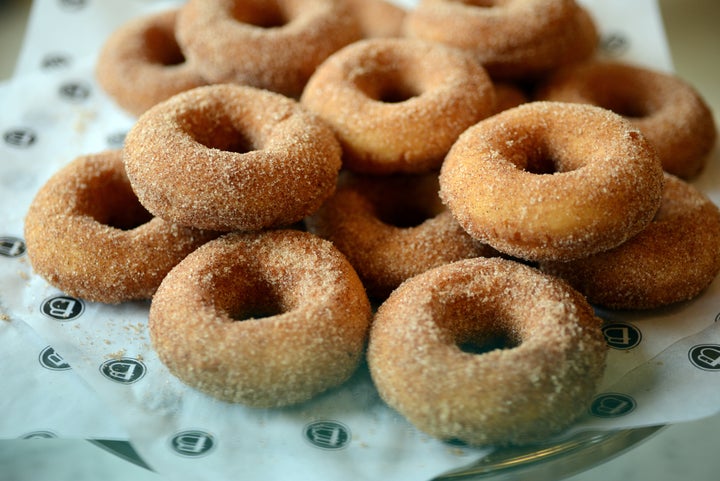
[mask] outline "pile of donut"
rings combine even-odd
[[[652,309],[692,299],[705,290],[720,270],[720,211],[688,181],[703,171],[717,134],[712,115],[698,92],[674,75],[598,59],[598,33],[590,13],[571,0],[450,1],[424,0],[408,12],[382,0],[189,0],[177,9],[135,20],[112,33],[97,59],[97,80],[119,106],[138,116],[121,149],[82,156],[54,175],[37,195],[27,214],[25,236],[32,266],[46,281],[72,295],[108,304],[150,298],[149,328],[153,345],[163,363],[178,379],[215,398],[256,407],[278,407],[302,402],[345,382],[365,359],[381,398],[424,432],[436,437],[481,445],[523,444],[541,440],[569,426],[589,405],[604,371],[606,348],[595,309]]]

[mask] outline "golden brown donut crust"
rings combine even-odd
[[[197,64],[204,77],[214,83],[239,83],[269,90],[293,97],[299,96],[308,79],[318,65],[336,50],[361,38],[362,34],[357,20],[344,0],[189,0],[181,8],[176,29],[178,40],[188,58]]]
[[[541,263],[540,267],[544,271],[563,278],[585,295],[591,303],[603,307],[617,309],[650,309],[660,307],[694,298],[707,288],[720,271],[720,212],[711,200],[693,186],[670,174],[666,174],[662,203],[652,222],[643,231],[616,248],[585,258],[565,263],[553,262]]]
[[[188,257],[168,274],[152,301],[149,317],[149,326],[152,343],[161,360],[175,376],[188,385],[220,400],[257,407],[277,407],[301,402],[343,382],[354,372],[364,352],[371,315],[370,305],[357,275],[345,258],[328,242],[306,232],[287,230],[254,233],[231,233],[208,243]]]
[[[704,168],[717,138],[717,130],[711,110],[699,93],[689,84],[675,75],[638,66],[609,61],[594,60],[560,70],[546,80],[536,93],[536,99],[593,104],[612,110],[624,116],[640,130],[655,148],[666,172],[685,179],[696,177]]]
[[[405,280],[430,268],[465,258],[496,255],[495,250],[472,239],[453,218],[451,213],[439,202],[437,173],[414,176],[401,175],[391,176],[364,176],[345,173],[335,194],[305,221],[308,230],[332,242],[344,254],[355,268],[370,297],[384,299]]]
[[[217,237],[217,233],[182,227],[151,216],[139,203],[132,190],[124,170],[120,150],[113,150],[79,157],[53,175],[37,193],[30,206],[25,219],[25,239],[31,264],[36,273],[67,294],[95,302],[114,303],[151,297],[166,274],[191,251],[212,238]]]
[[[506,254],[528,260],[571,260],[614,247],[636,234],[650,223],[660,204],[662,194],[663,172],[655,152],[639,131],[619,115],[596,106],[556,102],[531,102],[500,113],[475,125],[462,134],[447,156],[440,174],[441,197],[461,224],[472,236]]]
[[[568,426],[585,411],[603,373],[607,348],[600,330],[601,322],[583,296],[558,279],[516,262],[498,258],[476,258],[445,265],[425,272],[403,284],[379,307],[373,322],[368,350],[368,363],[372,377],[382,398],[420,430],[438,438],[460,440],[473,445],[524,444],[543,440]],[[499,341],[501,348],[488,350]]]
[[[141,116],[126,136],[124,155],[127,172],[140,201],[148,210],[156,215],[184,225],[221,231],[242,230],[247,231],[293,224],[318,208],[321,203],[333,193],[341,163],[341,150],[330,128],[318,118],[301,107],[298,102],[275,93],[244,86],[220,84],[194,89],[180,94],[154,107]]]
[[[594,21],[587,10],[581,7],[573,0],[504,0],[494,1],[422,0],[417,7],[408,14],[403,27],[405,35],[451,46],[471,52],[483,65],[494,79],[511,80],[523,80],[540,77],[562,66],[580,61],[593,55],[598,45],[598,36]]]
[[[402,26],[408,11],[404,8],[386,0],[346,0],[349,6],[353,15],[357,18],[359,24],[364,38],[389,37],[399,37],[403,35],[402,30]]]
[[[133,115],[138,116],[152,106],[176,94],[207,83],[192,63],[187,62],[175,38],[175,24],[178,10],[174,9],[131,20],[120,27],[109,36],[102,48],[96,62],[96,78],[102,89],[122,108]]]
[[[483,68],[468,55],[457,50],[419,40],[382,38],[362,40],[340,50],[325,61],[312,76],[301,98],[301,103],[318,114],[332,126],[343,148],[343,164],[346,169],[356,172],[373,174],[424,173],[438,169],[451,145],[466,128],[491,114],[495,101],[492,83]]]

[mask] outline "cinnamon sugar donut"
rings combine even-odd
[[[650,225],[641,232],[621,245],[611,250],[566,263],[556,262],[541,263],[542,270],[563,278],[585,295],[592,304],[613,309],[651,309],[694,298],[707,288],[720,271],[720,211],[707,197],[691,185],[666,173],[662,204]]]
[[[567,427],[585,411],[603,374],[607,347],[600,329],[601,322],[583,296],[560,280],[517,262],[496,258],[477,258],[457,262],[432,269],[409,280],[398,288],[379,308],[373,322],[367,356],[371,375],[381,397],[421,431],[444,440],[460,440],[473,445],[525,444],[543,440]]]
[[[387,37],[398,37],[402,36],[402,25],[407,14],[405,9],[386,0],[347,0],[352,13],[357,19],[361,29],[364,38]]]
[[[334,54],[318,68],[309,81],[301,98],[301,103],[318,114],[332,126],[343,148],[343,166],[351,171],[376,174],[423,173],[439,168],[446,153],[459,134],[469,126],[490,115],[494,106],[494,90],[489,78],[483,68],[467,54],[447,47],[418,40],[385,38],[362,40],[344,48]]]
[[[364,351],[371,315],[370,305],[357,275],[344,257],[330,243],[308,233],[289,230],[276,230],[257,233],[231,233],[210,242],[190,255],[167,275],[153,299],[149,315],[149,328],[152,343],[161,360],[175,376],[188,385],[220,400],[257,407],[276,407],[302,402],[345,381],[356,369]]]
[[[655,148],[666,171],[682,178],[687,179],[697,176],[705,167],[708,157],[716,141],[717,131],[712,112],[698,92],[690,85],[675,75],[641,67],[616,62],[595,60],[561,70],[547,80],[536,94],[537,99],[593,104],[612,110],[628,118],[646,137]]]
[[[317,66],[336,50],[361,38],[362,34],[357,20],[344,0],[189,0],[181,8],[176,29],[178,40],[187,57],[197,64],[204,77],[214,83],[239,83],[269,90],[293,97],[299,96],[306,82]]]
[[[150,109],[139,118],[126,137],[124,156],[127,172],[140,201],[153,214],[184,225],[221,231],[254,230],[293,224],[312,212],[334,191],[341,162],[341,151],[336,139],[328,126],[293,100],[278,94],[250,87],[226,84],[201,87],[180,94]]]
[[[594,21],[587,10],[578,5],[574,0],[421,0],[418,6],[408,14],[403,27],[407,36],[445,44],[471,52],[483,65],[494,79],[517,80],[539,77],[564,65],[575,63],[593,55],[598,44],[598,36]]]
[[[620,116],[608,110],[595,106],[557,102],[531,102],[500,113],[475,125],[462,134],[447,156],[440,175],[441,197],[460,223],[472,236],[506,254],[529,260],[570,260],[615,247],[639,232],[649,224],[659,207],[662,194],[663,174],[657,155],[640,132]]]
[[[96,65],[96,77],[101,88],[122,108],[136,117],[152,106],[178,93],[207,83],[198,72],[194,65],[186,61],[176,41],[174,33],[177,10],[170,10],[129,21],[111,34],[100,51]]]
[[[460,259],[497,254],[493,249],[474,240],[465,232],[439,200],[437,173],[418,176],[379,176],[344,175],[336,193],[317,211],[305,220],[308,230],[331,241],[344,254],[355,268],[370,296],[376,298],[384,298],[405,280],[430,268]]]
[[[167,272],[198,246],[215,237],[216,233],[178,226],[151,215],[140,205],[132,190],[124,170],[120,150],[113,150],[78,157],[51,177],[38,192],[30,205],[25,221],[25,238],[29,259],[34,270],[52,285],[70,295],[96,302],[115,303],[138,299],[150,299]]]

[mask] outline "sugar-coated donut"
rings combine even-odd
[[[711,200],[693,186],[667,173],[661,206],[651,224],[638,234],[616,248],[584,258],[564,263],[558,262],[540,263],[541,270],[563,278],[585,295],[592,304],[603,307],[617,309],[650,309],[692,299],[705,290],[720,272],[720,212]]]
[[[369,295],[374,298],[383,299],[405,280],[430,268],[464,258],[497,255],[495,250],[472,239],[460,226],[439,200],[437,173],[423,175],[409,176],[404,175],[386,176],[344,175],[336,193],[317,211],[305,220],[308,230],[331,241],[344,254],[355,268]]]
[[[560,70],[548,79],[536,92],[536,98],[542,100],[562,101],[594,104],[614,111],[628,118],[645,136],[655,148],[666,171],[681,178],[687,179],[697,176],[705,167],[708,157],[716,141],[717,131],[712,112],[697,90],[676,75],[639,66],[610,61],[594,60]]]
[[[402,25],[407,14],[407,10],[395,4],[385,0],[347,0],[353,14],[357,18],[364,38],[385,37],[398,37],[402,36]]]
[[[475,125],[462,134],[447,156],[440,174],[441,197],[461,224],[472,236],[506,254],[529,260],[570,260],[615,247],[636,234],[649,224],[659,207],[662,194],[663,172],[656,154],[642,134],[618,114],[596,106],[558,102],[530,102],[498,114]]]
[[[352,171],[371,174],[424,173],[439,168],[446,153],[459,134],[471,125],[491,114],[494,107],[494,88],[484,69],[469,54],[437,44],[404,38],[364,39],[345,47],[328,58],[311,77],[301,98],[301,103],[318,114],[332,126],[343,148],[343,166]]]
[[[578,5],[574,0],[526,0],[486,1],[422,0],[416,8],[409,12],[403,26],[404,35],[448,45],[472,52],[494,79],[518,80],[540,77],[563,65],[571,64],[592,56],[598,44],[598,36],[594,21],[587,10]]]
[[[473,445],[524,444],[543,440],[569,426],[586,410],[604,370],[607,347],[600,330],[601,322],[583,296],[559,279],[517,262],[498,258],[475,258],[441,266],[414,277],[399,287],[379,308],[372,324],[367,357],[371,375],[381,397],[420,430],[443,440],[460,440]]]
[[[68,294],[94,302],[113,303],[151,298],[165,275],[190,252],[212,238],[217,237],[217,233],[182,227],[152,216],[140,205],[132,190],[124,170],[120,150],[112,150],[79,157],[54,174],[37,193],[30,206],[25,219],[24,234],[29,258],[34,271],[54,286]]]
[[[363,37],[360,26],[345,0],[189,0],[181,8],[176,29],[178,41],[189,59],[197,64],[204,77],[214,83],[239,83],[269,90],[293,97],[299,96],[306,82],[317,66],[336,50]]]
[[[124,24],[109,36],[99,53],[95,69],[97,81],[103,90],[122,108],[136,117],[152,106],[178,93],[207,83],[192,63],[187,62],[175,38],[175,24],[178,10],[170,10],[135,19]]]
[[[293,224],[312,212],[334,191],[341,162],[341,149],[331,129],[316,116],[308,112],[296,101],[278,94],[250,87],[227,84],[219,84],[198,88],[179,94],[149,110],[139,118],[126,136],[124,155],[127,172],[140,201],[153,214],[184,225],[221,231],[242,230],[247,231]]]
[[[287,230],[272,230],[256,233],[231,233],[210,242],[190,255],[168,274],[155,295],[150,307],[149,326],[151,341],[161,360],[175,376],[188,385],[220,400],[257,407],[276,407],[302,402],[345,381],[356,369],[363,354],[372,313],[368,299],[355,272],[347,261],[332,244],[306,232]]]

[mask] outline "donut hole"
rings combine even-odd
[[[210,149],[217,149],[223,151],[243,154],[262,149],[261,141],[258,136],[249,129],[242,125],[236,125],[236,121],[229,116],[219,112],[205,115],[204,113],[192,111],[185,117],[185,132],[197,142]]]
[[[186,59],[175,37],[173,32],[159,26],[154,26],[146,30],[144,36],[144,42],[146,46],[146,53],[150,62],[169,67],[183,64]]]
[[[511,349],[520,345],[520,341],[515,336],[508,332],[499,332],[479,333],[466,337],[461,337],[455,340],[457,347],[463,352],[471,354],[482,354],[500,349]]]
[[[377,71],[373,72],[372,77],[368,76],[361,76],[355,80],[356,87],[362,92],[370,98],[377,101],[391,104],[404,102],[421,95],[425,88],[412,79],[407,75],[401,72],[393,70],[387,71]]]
[[[98,182],[95,189],[88,191],[83,203],[82,209],[98,223],[122,230],[131,230],[149,222],[154,217],[142,206],[126,178],[120,178],[111,176]]]
[[[496,7],[501,6],[506,3],[501,0],[456,0],[460,3],[471,7],[486,8]]]
[[[231,13],[233,18],[239,22],[263,29],[278,28],[286,25],[289,21],[289,17],[288,12],[285,12],[277,1],[264,0],[256,2],[238,1],[234,2],[233,9]]]
[[[617,114],[629,119],[639,119],[651,115],[653,108],[643,99],[636,94],[626,93],[619,93],[613,96],[603,99],[599,102],[599,106],[612,111]]]
[[[399,228],[408,228],[417,227],[429,219],[434,218],[443,210],[434,203],[425,199],[411,199],[417,201],[413,203],[393,203],[389,202],[376,207],[377,216],[380,221],[386,224]]]
[[[234,321],[246,321],[266,318],[280,315],[289,310],[287,303],[270,281],[263,278],[260,274],[244,271],[239,271],[230,275],[221,285],[215,286],[214,291],[227,288],[228,297],[224,299],[219,299],[219,308],[225,312]],[[225,282],[232,285],[227,287]]]

